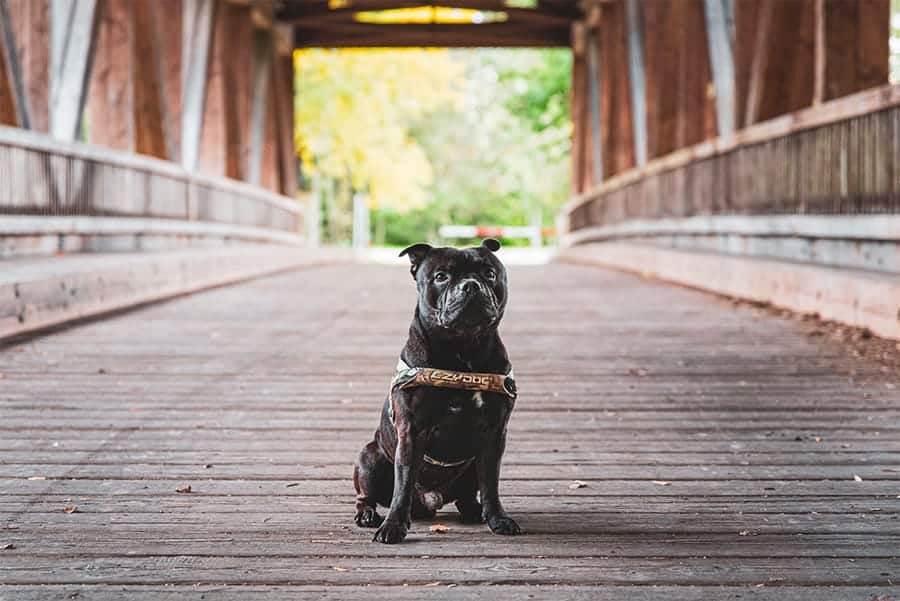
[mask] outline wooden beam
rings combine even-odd
[[[93,68],[91,73],[86,115],[87,123],[87,140],[93,143],[117,150],[134,151],[134,99],[133,95],[134,81],[132,42],[134,21],[132,0],[103,0],[97,24]]]
[[[735,76],[733,52],[733,23],[729,22],[729,16],[732,11],[725,5],[730,5],[734,0],[706,0],[705,7],[709,51],[715,89],[717,125],[719,136],[731,136],[736,126],[735,99]]]
[[[837,0],[816,0],[816,78],[815,82],[816,100],[821,102],[887,83],[889,74],[890,0],[871,0],[852,2]]]
[[[246,163],[243,148],[244,134],[246,130],[243,106],[250,93],[249,74],[251,68],[250,61],[242,53],[250,54],[252,25],[248,7],[224,2],[217,8],[205,100],[199,165],[205,172],[242,180]],[[243,76],[245,70],[248,76]]]
[[[295,27],[295,47],[479,47],[483,46],[504,47],[564,47],[569,45],[569,28],[564,26],[532,26],[514,23],[499,23],[450,25],[444,24],[433,25],[403,24],[390,25],[355,23],[346,23],[327,28],[305,27],[299,26]]]
[[[587,65],[586,74],[588,81],[588,98],[590,123],[588,129],[591,153],[591,178],[593,183],[600,183],[604,177],[604,170],[603,159],[604,153],[601,120],[601,87],[604,75],[601,71],[601,63],[599,55],[599,43],[598,39],[599,34],[596,29],[587,29]],[[607,120],[607,128],[612,126]]]
[[[265,138],[269,104],[269,85],[272,68],[274,52],[272,32],[263,30],[255,30],[254,35],[252,86],[252,110],[250,128],[250,149],[247,181],[258,185],[261,181],[263,166]]]
[[[752,57],[752,64],[749,74],[749,84],[747,90],[746,115],[744,123],[745,127],[751,125],[759,120],[759,116],[763,95],[763,89],[768,62],[770,37],[770,30],[772,23],[772,15],[775,0],[760,0],[761,5],[757,14]]]
[[[626,0],[626,10],[629,78],[631,97],[631,111],[633,126],[635,160],[638,166],[646,165],[648,159],[647,132],[646,72],[644,58],[643,21],[641,10],[641,4],[639,0]]]
[[[278,138],[280,182],[280,193],[292,197],[297,193],[298,163],[294,141],[294,97],[295,99],[293,55],[277,56],[273,66],[274,91],[276,110],[276,127]]]
[[[12,27],[17,47],[17,53],[22,71],[22,79],[29,112],[29,125],[31,129],[45,133],[49,131],[50,61],[50,9],[49,0],[5,0],[9,10],[8,22]]]
[[[51,73],[50,130],[55,137],[65,140],[74,140],[78,137],[83,109],[86,101],[96,35],[96,23],[100,12],[97,8],[97,0],[81,0],[74,2],[67,0],[52,0],[51,9]]]
[[[31,128],[30,108],[25,86],[20,58],[11,16],[7,0],[0,0],[0,123],[19,126],[27,129]]]
[[[280,137],[278,111],[278,104],[276,100],[275,63],[270,63],[266,97],[266,109],[264,113],[264,142],[262,146],[262,151],[259,180],[258,184],[276,193],[280,193],[282,188]]]
[[[212,0],[191,0],[183,3],[182,36],[182,93],[181,160],[184,167],[190,171],[195,170],[199,161],[201,137],[203,126],[208,67],[211,47],[213,42],[216,2]]]
[[[600,46],[600,70],[602,74],[601,97],[601,123],[605,125],[602,129],[603,167],[602,171],[605,179],[635,166],[635,152],[629,68],[627,22],[625,0],[613,0],[602,4],[602,36]]]
[[[364,2],[357,1],[343,7],[330,8],[327,1],[314,0],[302,3],[290,3],[277,13],[277,18],[283,21],[295,21],[298,25],[307,22],[351,18],[358,11],[378,11],[434,5],[443,7],[505,12],[513,18],[531,19],[547,23],[561,24],[565,21],[572,22],[582,16],[576,2],[566,2],[554,4],[543,2],[533,9],[507,6],[503,0],[442,0],[433,2],[428,0],[371,0]]]
[[[182,72],[183,40],[183,20],[185,12],[182,0],[168,0],[164,3],[148,0],[151,22],[158,45],[157,47],[160,88],[159,92],[162,98],[162,122],[166,140],[167,157],[172,161],[181,162],[182,127],[183,119],[183,76]]]
[[[164,95],[165,71],[163,64],[162,37],[153,6],[158,0],[133,0],[133,31],[132,57],[134,89],[133,94],[133,129],[135,138],[134,147],[136,152],[164,159],[171,159],[171,141],[166,128],[166,111]],[[175,13],[169,17],[172,21],[180,19],[180,13]]]
[[[680,54],[679,41],[682,25],[680,18],[682,11],[678,10],[674,3],[666,2],[649,2],[642,5],[646,73],[647,141],[648,158],[652,159],[670,153],[678,147],[676,138],[679,98],[679,62]]]
[[[736,0],[736,64],[738,99],[746,93],[746,103],[743,109],[743,126],[772,118],[810,106],[814,99],[815,59],[815,0],[763,0],[757,4],[755,0]],[[790,61],[781,58],[790,56]]]
[[[679,51],[678,103],[676,133],[676,148],[682,148],[716,136],[716,115],[710,57],[707,41],[704,0],[681,0],[674,4],[678,14],[677,21],[681,23],[678,42]]]
[[[573,194],[577,195],[586,191],[590,174],[588,167],[590,161],[589,126],[587,91],[588,80],[587,73],[587,52],[585,27],[583,23],[574,23],[571,29],[571,41],[573,52],[573,58],[571,92],[571,112],[573,125],[571,159],[572,163],[572,175],[571,186]]]

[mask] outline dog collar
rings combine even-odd
[[[505,395],[513,399],[517,398],[517,389],[512,369],[508,374],[479,373],[454,371],[425,367],[410,367],[400,358],[397,363],[395,375],[390,386],[404,389],[418,387],[450,388],[484,392],[491,392]]]

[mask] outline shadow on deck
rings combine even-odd
[[[33,339],[0,352],[0,599],[88,598],[239,599],[309,596],[320,598],[489,598],[865,600],[900,597],[900,389],[877,361],[856,357],[809,325],[702,294],[593,268],[556,265],[511,268],[512,299],[503,330],[522,392],[511,423],[502,487],[508,509],[527,532],[520,538],[493,537],[486,528],[460,525],[452,512],[437,516],[450,532],[431,534],[427,522],[414,523],[408,544],[386,547],[369,542],[372,533],[353,526],[352,464],[359,447],[371,436],[413,305],[412,284],[405,269],[367,265],[315,267],[178,299]]]

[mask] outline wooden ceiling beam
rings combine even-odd
[[[579,18],[581,13],[576,2],[569,1],[543,5],[533,9],[507,6],[503,0],[356,0],[344,7],[331,9],[327,0],[312,2],[286,4],[277,15],[281,21],[293,21],[301,24],[305,21],[332,19],[338,19],[364,11],[379,11],[419,7],[431,5],[444,7],[488,11],[501,11],[513,16],[531,17],[544,19],[573,20]]]
[[[484,47],[563,47],[569,45],[569,27],[542,27],[506,22],[474,25],[414,24],[380,25],[349,23],[327,28],[299,26],[295,28],[295,47],[309,47]]]

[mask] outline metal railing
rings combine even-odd
[[[717,139],[673,153],[644,167],[615,176],[586,194],[571,201],[563,210],[570,232],[638,219],[682,218],[703,215],[831,215],[900,214],[900,85],[872,89],[748,128],[727,139]]]
[[[299,202],[248,184],[224,178],[189,173],[176,164],[149,157],[114,151],[81,143],[64,143],[44,135],[13,128],[0,127],[0,215],[65,216],[153,218],[264,228],[305,236],[305,209]]]

